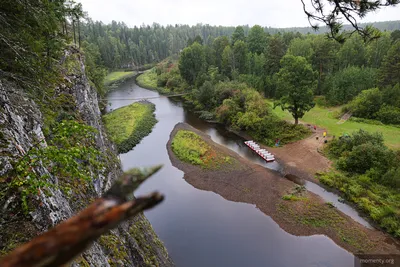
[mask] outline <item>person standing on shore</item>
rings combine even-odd
[[[326,138],[327,132],[325,130],[323,133],[323,138]]]

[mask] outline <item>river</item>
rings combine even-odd
[[[188,266],[192,267],[203,266],[268,266],[275,267],[310,266],[349,267],[354,265],[354,256],[334,243],[331,239],[323,235],[303,236],[295,236],[285,232],[268,216],[263,213],[253,205],[244,203],[231,202],[212,192],[197,190],[183,179],[184,173],[171,165],[166,146],[171,132],[175,125],[180,122],[185,122],[211,136],[214,141],[228,147],[243,156],[261,165],[267,165],[244,145],[242,139],[234,134],[226,131],[222,128],[198,119],[195,115],[183,108],[180,102],[173,101],[165,96],[161,96],[156,92],[141,88],[132,81],[128,81],[108,95],[109,106],[108,111],[130,104],[137,98],[147,98],[156,105],[156,117],[158,121],[151,134],[146,137],[132,151],[120,155],[124,171],[132,168],[164,164],[163,168],[136,191],[137,195],[157,190],[166,196],[165,201],[155,208],[145,213],[155,231],[163,242],[177,266]],[[279,163],[268,163],[268,168],[279,170]],[[338,198],[332,197],[334,201]]]

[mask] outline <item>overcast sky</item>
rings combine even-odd
[[[309,26],[306,16],[303,12],[302,5],[300,0],[140,0],[76,0],[82,3],[84,10],[88,12],[90,17],[94,20],[99,20],[109,24],[112,20],[125,22],[128,26],[132,27],[136,25],[158,23],[163,25],[172,24],[187,24],[191,25],[199,23],[214,25],[232,26],[249,24],[250,26],[257,24],[264,26],[277,27],[294,27]],[[396,7],[392,7],[384,8],[374,14],[370,14],[362,21],[369,22],[391,20],[400,20],[400,4]]]

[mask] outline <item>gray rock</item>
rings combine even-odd
[[[110,266],[111,261],[116,266],[174,266],[164,247],[155,234],[150,224],[144,216],[141,215],[122,224],[108,235],[101,238],[72,263],[71,266]],[[0,79],[0,177],[5,177],[14,168],[12,163],[20,158],[34,146],[47,146],[43,130],[43,117],[36,103],[31,99],[17,85]],[[41,204],[25,218],[37,230],[35,234],[42,232],[70,217],[82,208],[82,204],[90,198],[96,198],[109,188],[113,180],[120,175],[122,171],[119,161],[117,160],[107,165],[105,175],[100,177],[93,177],[93,188],[79,198],[74,200],[58,189],[48,188],[49,194],[39,193],[36,200]],[[109,140],[103,127],[98,102],[96,89],[91,86],[85,73],[84,59],[77,49],[71,48],[66,51],[61,63],[68,61],[74,61],[73,68],[64,70],[65,83],[56,88],[56,92],[69,93],[76,101],[76,108],[83,120],[89,125],[97,129],[98,133],[96,137],[97,148],[104,153],[112,153],[115,159],[117,159],[116,148]],[[58,184],[58,178],[51,175],[47,170],[46,166],[41,166],[35,169],[36,173],[49,175],[48,183]],[[13,207],[14,195],[8,199],[0,200],[0,207],[5,214]],[[1,228],[9,223],[6,217],[0,221],[0,242],[8,239],[1,236],[4,232]]]

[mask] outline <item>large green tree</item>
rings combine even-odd
[[[339,44],[332,40],[325,38],[325,36],[319,35],[314,38],[312,45],[313,49],[312,62],[313,68],[318,71],[318,84],[316,90],[316,94],[322,94],[322,84],[324,83],[326,75],[333,72],[334,64],[337,57],[337,51],[339,48]]]
[[[307,59],[308,62],[312,62],[312,58],[314,53],[313,46],[312,47],[313,42],[312,38],[294,38],[290,43],[287,53],[294,56],[301,56]]]
[[[400,83],[400,41],[396,41],[389,50],[387,54],[384,58],[382,65],[380,69],[380,82],[382,86],[394,85],[398,83]]]
[[[330,104],[335,105],[344,104],[351,100],[356,96],[362,91],[376,86],[377,70],[373,68],[363,68],[352,66],[339,71],[328,77],[325,84],[326,88],[326,95],[327,99]]]
[[[252,53],[259,53],[257,54],[263,53],[266,45],[266,34],[261,26],[257,25],[254,25],[250,30],[249,34],[247,38],[249,49]]]
[[[223,74],[228,77],[231,77],[232,75],[236,70],[234,54],[230,46],[228,44],[223,51],[222,56],[222,64],[221,69]]]
[[[375,68],[379,68],[381,65],[384,58],[391,46],[391,42],[390,33],[388,32],[384,32],[380,38],[369,42],[366,48],[366,54],[369,67],[370,66]]]
[[[244,30],[242,26],[237,26],[235,29],[235,30],[232,35],[231,39],[231,43],[233,46],[236,42],[237,41],[245,41],[245,35]]]
[[[225,48],[225,47],[229,45],[229,40],[227,36],[221,36],[217,38],[216,38],[213,43],[212,46],[215,52],[215,63],[217,67],[221,70],[222,68],[222,55]]]
[[[277,74],[277,90],[276,94],[279,98],[279,100],[275,102],[275,107],[280,106],[283,110],[287,110],[291,113],[295,120],[295,124],[298,124],[298,119],[303,117],[305,113],[314,107],[313,96],[313,91],[316,84],[316,74],[305,58],[298,56],[286,55],[281,61],[282,68],[280,70]]]
[[[275,35],[268,38],[268,44],[265,45],[266,55],[266,71],[268,75],[272,75],[278,72],[280,68],[280,62],[283,56],[285,55],[286,51],[286,46],[284,42],[282,37],[279,35]]]
[[[364,43],[362,39],[359,35],[354,35],[351,37],[343,44],[338,52],[338,65],[341,69],[344,68],[351,66],[365,66],[367,62],[366,61],[367,57],[366,56],[366,51]]]
[[[236,41],[233,47],[233,52],[234,56],[235,66],[239,74],[243,74],[246,73],[247,69],[247,60],[248,62],[247,56],[248,52],[247,45],[244,41],[238,40],[240,41]]]
[[[182,77],[187,81],[189,85],[194,85],[196,81],[197,77],[204,73],[206,69],[206,59],[204,51],[203,46],[196,42],[191,45],[191,46],[187,47],[182,51],[179,62],[179,69]]]

